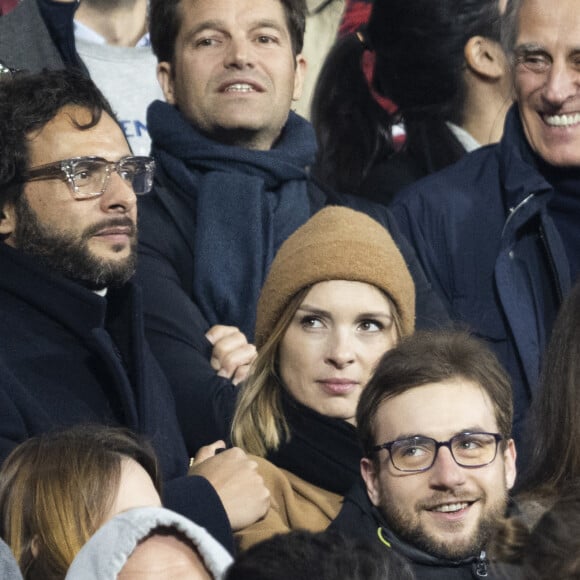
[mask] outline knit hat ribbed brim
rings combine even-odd
[[[415,313],[415,287],[402,255],[387,230],[366,214],[343,207],[328,206],[313,216],[287,239],[280,248],[273,262],[258,302],[255,341],[258,348],[263,346],[278,319],[293,296],[303,288],[323,281],[342,280],[365,282],[385,291],[394,302],[402,321],[402,333],[405,337],[414,331]]]

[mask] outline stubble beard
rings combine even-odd
[[[269,135],[253,129],[238,128],[234,129],[217,127],[213,129],[212,133],[208,133],[208,137],[213,140],[217,141],[226,145],[252,150],[268,150],[272,148],[275,142]]]
[[[414,513],[410,514],[400,509],[383,496],[380,501],[380,510],[388,526],[395,535],[409,544],[431,555],[442,559],[456,561],[476,556],[485,548],[498,527],[498,523],[505,515],[507,503],[507,489],[502,501],[498,501],[491,505],[484,503],[482,512],[476,527],[468,538],[460,535],[464,524],[460,522],[449,522],[448,531],[457,531],[457,539],[444,540],[422,526],[418,515],[420,507],[414,506]],[[430,501],[430,505],[443,502],[449,502],[462,501],[461,496],[450,493],[445,493],[440,495],[436,494]],[[482,497],[478,501],[485,502],[488,497]]]
[[[39,263],[45,267],[94,290],[122,286],[134,275],[136,267],[136,229],[134,223],[127,217],[110,218],[93,225],[84,230],[80,236],[55,230],[41,223],[37,215],[27,202],[25,196],[21,195],[15,203],[16,226],[14,233],[14,245],[19,251],[35,257]],[[122,260],[109,260],[94,255],[89,248],[89,241],[100,229],[111,226],[132,227],[129,256]],[[125,243],[112,246],[112,252],[118,253],[126,248]]]

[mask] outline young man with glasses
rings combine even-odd
[[[33,75],[19,74],[0,80],[0,400],[0,463],[20,441],[53,428],[87,422],[128,427],[150,439],[159,457],[166,505],[201,524],[232,550],[231,526],[238,529],[259,519],[269,507],[269,495],[254,464],[240,449],[229,450],[203,461],[197,455],[197,477],[188,476],[190,459],[198,449],[183,436],[178,423],[174,396],[145,339],[140,289],[132,280],[136,265],[137,198],[151,189],[155,164],[151,158],[133,156],[108,103],[92,82],[74,71],[59,71]],[[189,408],[192,422],[205,410]]]
[[[362,534],[406,556],[412,563],[417,579],[441,578],[446,580],[491,577],[485,552],[486,545],[494,533],[498,519],[505,515],[508,499],[508,490],[512,488],[516,475],[514,442],[510,435],[513,412],[509,379],[491,352],[480,342],[464,333],[446,332],[442,333],[417,333],[384,356],[361,397],[357,411],[357,424],[365,455],[361,462],[361,472],[366,489],[353,489],[332,527],[348,532]]]

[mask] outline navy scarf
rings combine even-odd
[[[148,113],[148,127],[153,143],[152,152],[162,178],[171,184],[172,192],[183,197],[195,213],[193,298],[210,324],[230,324],[238,327],[253,341],[256,306],[260,291],[274,256],[283,241],[311,216],[307,185],[307,168],[313,163],[316,151],[316,141],[312,127],[307,121],[291,112],[278,142],[270,151],[260,151],[220,144],[203,136],[171,105],[156,100],[150,107]]]
[[[557,168],[546,165],[544,173],[547,180],[554,188],[554,195],[549,204],[549,212],[553,219],[563,242],[570,267],[570,276],[573,283],[579,279],[580,267],[580,235],[578,227],[580,215],[580,170],[576,168]]]

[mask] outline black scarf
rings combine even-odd
[[[195,213],[194,245],[195,249],[193,291],[195,301],[210,324],[227,324],[237,326],[253,341],[255,313],[259,293],[276,252],[285,239],[307,220],[311,214],[307,185],[307,168],[315,160],[316,142],[313,129],[307,121],[291,112],[279,140],[270,151],[261,151],[220,144],[203,136],[171,105],[156,100],[150,107],[148,113],[148,127],[153,143],[152,151],[161,175],[172,184],[171,188],[175,195],[182,197]]]
[[[360,460],[362,456],[362,450],[358,440],[355,427],[343,420],[325,416],[299,403],[282,389],[282,408],[290,428],[291,438],[288,442],[282,443],[278,450],[268,454],[267,459],[276,465],[291,472],[312,484],[332,492],[343,495],[349,490],[360,475]]]
[[[557,168],[544,164],[544,174],[547,180],[554,188],[554,195],[549,203],[549,212],[553,219],[563,242],[570,267],[570,276],[572,283],[578,280],[580,271],[580,236],[578,232],[578,224],[580,216],[580,168]]]

